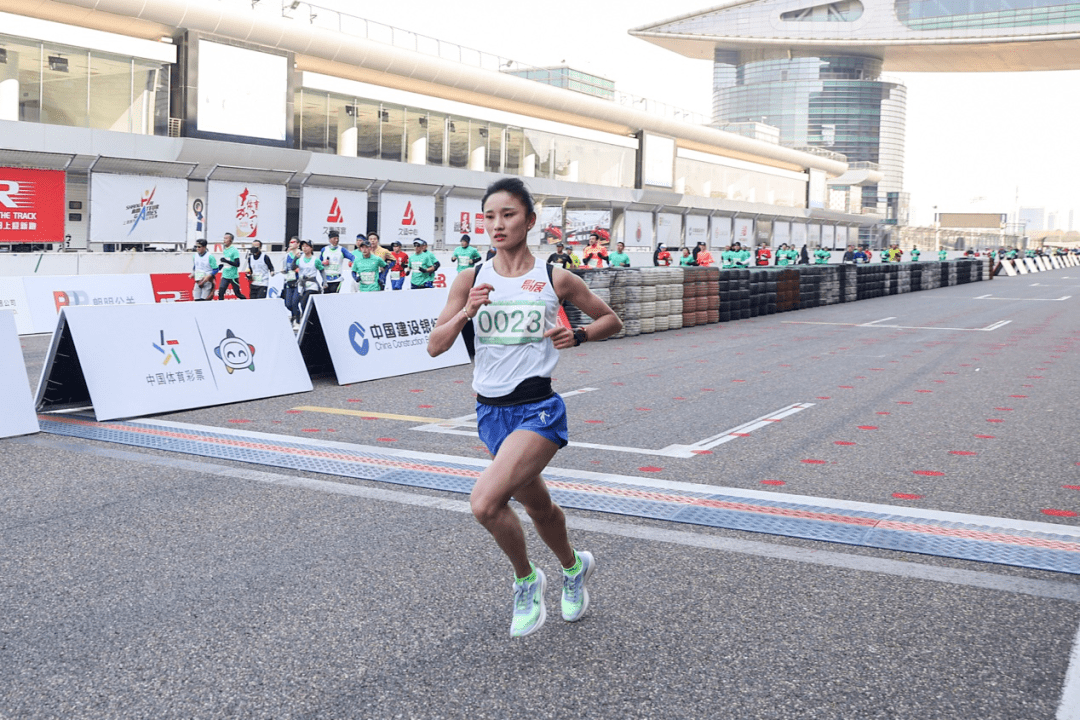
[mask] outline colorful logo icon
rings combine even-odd
[[[153,347],[158,351],[164,355],[163,365],[167,365],[173,358],[179,365],[181,361],[177,353],[177,347],[179,343],[177,340],[166,340],[163,329],[160,333],[160,339],[159,343],[152,343]]]
[[[255,368],[253,358],[256,348],[235,335],[231,330],[227,330],[226,336],[214,350],[215,354],[225,364],[227,372],[231,374],[236,370],[248,369],[254,372]]]
[[[344,217],[337,197],[335,197],[332,202],[331,208],[327,218],[327,223],[338,224],[344,223]]]
[[[349,339],[353,348],[359,355],[364,356],[369,352],[370,344],[366,337],[366,329],[358,322],[354,322],[349,329]]]
[[[414,211],[412,207],[411,201],[408,201],[401,224],[405,226],[414,226],[417,224]]]

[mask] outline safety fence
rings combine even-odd
[[[944,287],[990,279],[987,260],[954,260],[956,261],[857,265],[823,265],[722,269],[714,267],[663,267],[580,269],[573,271],[581,276],[594,293],[610,305],[623,321],[623,329],[615,338],[749,318],[776,313]],[[568,302],[564,308],[572,326],[588,324],[589,318]]]

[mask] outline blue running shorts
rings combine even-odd
[[[568,444],[568,431],[565,405],[558,393],[543,401],[510,406],[494,406],[477,403],[477,415],[479,436],[492,454],[496,455],[504,440],[513,432],[519,430],[532,431],[557,444],[560,449]]]

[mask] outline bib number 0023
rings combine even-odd
[[[517,345],[543,341],[544,329],[544,314],[547,304],[541,300],[534,302],[509,302],[505,303],[495,302],[481,308],[476,316],[474,324],[477,340],[483,344]]]

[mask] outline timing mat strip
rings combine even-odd
[[[810,502],[794,501],[787,495],[657,481],[548,468],[543,475],[554,499],[563,507],[853,545],[1076,574],[1080,574],[1080,529],[1057,525],[928,512],[904,515],[887,506],[872,506],[821,499]],[[128,421],[98,422],[75,415],[49,414],[38,416],[42,432],[171,452],[414,487],[468,494],[487,461],[332,442],[323,443],[287,436],[238,431],[162,421]]]

